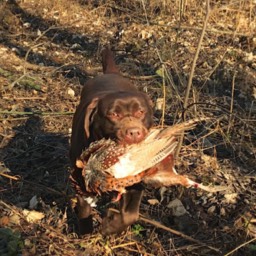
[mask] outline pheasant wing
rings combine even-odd
[[[173,136],[177,136],[181,135],[183,131],[194,129],[197,124],[200,120],[201,119],[193,119],[188,121],[180,123],[181,124],[176,124],[172,126],[165,127],[161,129],[157,128],[158,134],[156,134],[155,139],[160,138],[170,137]]]
[[[118,161],[113,165],[104,171],[105,172],[113,176],[118,179],[119,178],[123,178],[129,176],[133,176],[138,174],[154,166],[160,162],[166,157],[174,152],[177,144],[175,137],[156,139],[150,141],[146,141],[141,143],[128,146],[124,154],[118,157]]]

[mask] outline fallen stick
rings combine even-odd
[[[219,253],[221,253],[222,252],[218,249],[214,247],[208,245],[202,242],[184,234],[183,233],[165,226],[162,224],[156,221],[152,220],[149,219],[140,214],[140,215],[139,219],[145,222],[172,233],[181,237],[189,241],[196,243],[200,245],[208,248]],[[119,211],[113,208],[109,208],[109,210],[116,213],[120,213]]]
[[[3,173],[0,172],[0,176],[1,176],[14,180],[18,181],[19,179],[20,181],[20,177],[18,176],[13,176]]]

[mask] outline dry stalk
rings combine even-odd
[[[158,77],[158,75],[154,75],[142,76],[133,76],[125,74],[123,76],[133,80],[140,80],[145,81],[154,79]]]
[[[33,182],[26,180],[22,180],[22,182],[23,182],[30,185],[38,188],[39,190],[48,191],[54,194],[59,195],[65,197],[67,196],[65,192],[59,191],[55,189],[49,187],[35,182]]]
[[[139,219],[145,222],[155,226],[155,227],[160,228],[172,233],[181,237],[187,240],[198,244],[202,246],[207,247],[212,250],[218,252],[220,252],[220,250],[214,247],[208,245],[202,242],[184,234],[183,233],[165,226],[162,224],[156,221],[152,220],[149,219],[140,214],[140,218]],[[119,211],[115,209],[111,208],[108,209],[111,211],[117,213],[119,213]]]
[[[20,180],[20,177],[16,176],[13,176],[3,173],[0,172],[0,176],[2,176],[6,178],[10,178],[9,179],[17,181]]]
[[[165,118],[163,117],[165,117],[166,103],[166,90],[165,77],[165,73],[166,73],[164,68],[164,64],[162,65],[163,67],[163,76],[162,80],[163,84],[162,82],[163,98],[162,114],[161,121],[161,127],[165,126],[164,125]]]
[[[46,97],[16,97],[12,95],[10,96],[3,96],[3,99],[7,99],[8,100],[12,99],[17,100],[45,100],[48,98]]]
[[[179,3],[179,19],[181,20],[184,14],[187,2],[186,0],[180,0]]]
[[[228,128],[227,131],[228,135],[229,133],[229,132],[231,128],[231,126],[233,126],[234,121],[233,112],[234,102],[234,98],[235,82],[236,72],[235,72],[232,79],[231,97],[230,109],[229,122]]]
[[[256,239],[256,237],[240,245],[231,251],[224,255],[225,256],[227,256],[233,254],[234,252],[248,244],[250,244],[250,243],[255,241]]]
[[[28,50],[25,55],[25,58],[24,59],[26,63],[30,52],[34,49],[44,44],[42,43],[38,43],[40,44],[37,44],[33,46],[31,46]],[[26,75],[26,65],[24,65],[23,70],[24,75]]]
[[[194,31],[192,30],[200,31],[203,29],[200,27],[192,26],[194,27],[183,25],[178,26],[168,25],[160,25],[157,23],[151,22],[150,25],[153,25],[161,27],[168,27],[173,30],[185,30]],[[234,35],[234,33],[233,31],[221,30],[210,28],[211,29],[206,29],[206,32],[214,34],[230,35]],[[243,33],[239,32],[235,34],[238,36],[245,37],[251,37],[252,35],[252,33]]]
[[[179,94],[179,92],[177,86],[175,85],[171,76],[170,73],[169,73],[165,63],[164,63],[160,54],[160,52],[158,48],[156,46],[155,49],[157,53],[159,60],[162,65],[163,70],[163,74],[165,74],[169,82],[173,88],[176,93],[178,98],[180,101],[181,102],[182,102],[181,97]]]
[[[210,14],[210,0],[206,0],[206,13],[205,17],[201,34],[197,47],[197,48],[193,61],[190,73],[186,91],[184,101],[184,106],[183,104],[184,109],[186,109],[188,105],[188,101],[192,85],[192,81],[194,74],[195,69],[197,60],[198,58],[202,43],[206,30],[207,25]],[[184,133],[183,133],[180,138],[179,143],[177,147],[176,156],[178,156],[183,142],[184,137]],[[185,121],[186,119],[186,113],[184,116]]]
[[[18,116],[29,115],[34,115],[47,116],[51,116],[68,115],[72,115],[75,113],[73,112],[24,112],[14,111],[2,110],[4,111],[0,111],[0,115],[1,114],[13,116],[12,115]]]
[[[26,64],[24,64],[23,69],[23,75],[21,76],[13,82],[11,84],[9,87],[9,89],[13,89],[13,88],[17,82],[21,81],[24,77],[29,77],[29,73],[27,73]],[[36,42],[40,39],[48,32],[53,29],[57,29],[61,27],[52,26],[50,27],[40,34],[34,41],[35,42]],[[44,44],[45,43],[40,43],[35,45],[34,45],[29,48],[25,55],[25,59],[24,57],[25,62],[27,62],[28,57],[31,51],[36,48]]]
[[[9,85],[8,87],[10,90],[13,89],[13,88],[15,85],[16,84],[23,79],[23,78],[28,76],[30,74],[26,74],[24,70],[24,74],[22,75]]]
[[[198,91],[200,92],[204,87],[209,80],[209,79],[212,75],[217,69],[221,63],[222,62],[223,62],[225,55],[226,57],[227,50],[225,50],[224,53],[223,53],[221,58],[212,69],[209,73],[210,74],[206,77],[205,81]]]
[[[163,127],[165,119],[164,116],[165,116],[166,104],[166,79],[167,78],[170,83],[175,91],[180,101],[182,102],[177,88],[173,81],[166,67],[166,65],[163,61],[161,57],[159,49],[155,46],[155,49],[161,64],[162,64],[163,77],[162,78],[163,84],[162,82],[163,102],[162,112],[161,121],[161,126]],[[150,26],[150,23],[148,19],[146,8],[144,0],[141,0],[141,1],[143,8],[146,21],[148,26]],[[165,75],[166,77],[165,79]]]
[[[126,243],[117,245],[111,247],[112,251],[114,249],[126,247],[131,245],[135,245],[137,243],[135,242],[130,242]]]

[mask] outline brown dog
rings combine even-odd
[[[104,138],[109,138],[130,144],[140,142],[145,137],[153,123],[152,110],[150,101],[146,94],[140,92],[126,79],[121,76],[115,64],[112,52],[108,49],[105,49],[102,54],[103,75],[90,80],[85,84],[81,94],[80,103],[77,108],[73,120],[71,142],[70,155],[71,163],[74,169],[72,176],[79,182],[82,178],[80,169],[76,167],[76,161],[81,154],[83,149],[89,146],[91,142]],[[143,188],[138,184],[127,189],[127,193],[123,195],[120,204],[120,214],[109,214],[103,219],[102,228],[102,233],[106,235],[123,231],[128,226],[135,222],[139,216],[139,207],[143,192]],[[80,232],[84,234],[92,231],[91,206],[79,197],[77,211],[80,224]],[[85,191],[82,181],[80,185]]]

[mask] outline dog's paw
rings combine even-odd
[[[92,211],[90,204],[85,200],[84,199],[82,196],[78,195],[77,196],[77,203],[75,208],[78,219],[82,219],[86,218],[91,215],[91,211]]]
[[[101,233],[104,237],[105,236],[113,234],[117,234],[120,233],[126,229],[127,227],[123,221],[122,215],[118,213],[113,213],[113,214],[106,216],[108,217],[103,218],[102,223]]]

